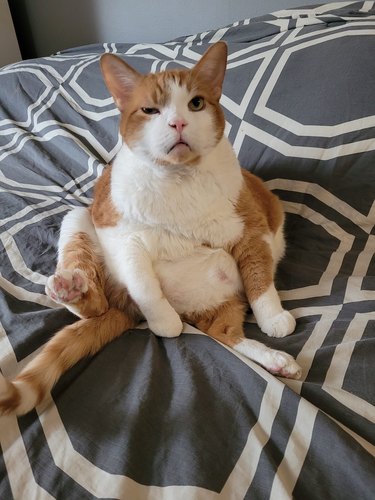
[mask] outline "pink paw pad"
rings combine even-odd
[[[267,369],[273,374],[281,377],[293,379],[299,379],[302,374],[302,370],[300,367],[292,357],[286,353],[275,351],[273,353],[273,363]]]
[[[78,269],[74,269],[73,271],[69,270],[64,270],[49,277],[46,286],[46,291],[47,295],[57,302],[62,303],[72,303],[77,302],[88,289],[87,280],[84,273]]]

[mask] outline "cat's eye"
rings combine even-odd
[[[156,108],[148,107],[142,107],[141,109],[143,113],[148,114],[146,115],[158,114],[159,112],[160,111]]]
[[[197,96],[196,96],[189,102],[188,106],[191,111],[198,111],[202,110],[205,106],[205,102],[203,97]]]

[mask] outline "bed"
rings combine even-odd
[[[156,71],[174,67],[191,67],[211,43],[221,39],[228,43],[229,59],[222,99],[226,117],[226,131],[243,166],[260,176],[281,199],[287,214],[286,232],[288,249],[276,279],[284,305],[298,319],[295,334],[282,339],[270,339],[260,332],[249,311],[245,334],[294,355],[304,371],[300,381],[278,378],[187,324],[179,339],[156,338],[144,325],[125,333],[92,358],[81,361],[59,381],[47,403],[23,417],[0,417],[0,499],[7,499],[202,499],[374,499],[375,483],[375,393],[374,374],[375,344],[375,63],[375,2],[338,2],[279,12],[161,44],[132,44],[110,43],[74,48],[49,57],[17,63],[0,70],[0,241],[1,271],[0,371],[13,378],[58,328],[74,321],[73,315],[50,300],[44,293],[45,280],[54,271],[59,226],[64,215],[74,206],[89,206],[95,181],[119,149],[118,114],[101,78],[98,62],[102,52],[116,52],[141,72]]]

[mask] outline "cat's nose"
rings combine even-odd
[[[186,121],[182,119],[177,118],[175,119],[171,119],[168,123],[170,127],[175,128],[178,133],[181,133],[183,129],[187,124],[187,122]]]

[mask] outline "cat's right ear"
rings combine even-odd
[[[119,57],[113,54],[105,53],[100,60],[100,64],[106,85],[120,111],[124,111],[126,104],[129,100],[132,93],[142,77],[142,75],[135,70]]]

